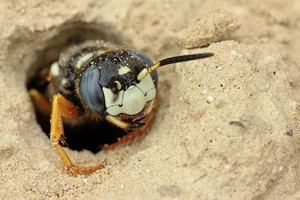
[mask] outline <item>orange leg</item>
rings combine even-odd
[[[47,100],[38,90],[34,89],[30,89],[29,92],[29,94],[34,105],[35,105],[35,109],[44,116],[49,116],[50,118],[51,111],[51,107],[48,101]]]
[[[59,143],[59,141],[64,140],[64,131],[62,117],[69,118],[76,118],[78,114],[76,109],[74,105],[66,99],[60,94],[57,94],[53,96],[52,105],[51,126],[50,139],[53,146],[55,147],[59,154],[62,160],[63,161],[68,172],[72,174],[83,174],[87,175],[92,173],[99,169],[101,169],[105,167],[105,161],[97,165],[93,166],[83,167],[79,167],[73,164],[68,156],[62,147]]]
[[[125,136],[121,138],[115,143],[108,145],[104,145],[103,149],[106,150],[111,150],[115,148],[120,145],[127,144],[128,144],[141,137],[141,136],[145,136],[151,127],[151,126],[155,119],[159,106],[159,96],[157,92],[156,98],[154,104],[154,106],[151,111],[146,118],[144,122],[145,122],[145,125],[135,130],[128,135]]]

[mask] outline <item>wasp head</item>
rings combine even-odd
[[[103,117],[108,117],[115,120],[108,120],[119,126],[124,127],[123,122],[130,125],[126,125],[126,127],[133,128],[138,127],[143,125],[142,120],[152,108],[151,104],[152,104],[156,96],[156,90],[158,77],[156,71],[153,71],[139,81],[138,74],[144,69],[153,65],[153,62],[141,52],[133,50],[116,50],[107,52],[97,57],[90,62],[89,63],[82,75],[80,83],[80,92],[83,100],[87,107],[93,112]]]

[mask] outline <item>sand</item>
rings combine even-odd
[[[46,3],[40,0],[20,1],[1,1],[0,6],[0,23],[1,27],[0,40],[0,88],[1,92],[0,115],[0,199],[266,199],[300,199],[299,152],[300,147],[299,122],[299,101],[300,29],[300,2],[295,0],[281,1],[277,0],[257,1],[223,1],[219,0],[203,1],[149,1],[135,0],[100,2],[88,0],[84,3],[69,0]],[[104,151],[94,154],[86,150],[79,152],[66,148],[67,153],[77,165],[88,165],[95,164],[107,158],[107,167],[89,176],[69,176],[62,168],[60,160],[50,143],[48,138],[37,123],[26,87],[27,81],[41,64],[48,64],[56,59],[61,51],[72,41],[80,41],[86,39],[101,39],[142,51],[155,61],[173,55],[201,52],[212,52],[216,55],[211,58],[169,66],[159,70],[159,82],[161,105],[156,120],[147,136],[131,145],[120,147],[112,151]]]

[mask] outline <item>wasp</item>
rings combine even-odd
[[[158,83],[158,75],[156,69],[169,64],[205,58],[213,56],[213,53],[204,53],[178,56],[164,59],[154,64],[150,58],[140,51],[120,48],[113,44],[102,41],[88,41],[79,45],[70,47],[60,55],[58,61],[38,72],[33,80],[35,86],[29,89],[29,94],[31,98],[38,116],[45,117],[50,125],[50,140],[54,148],[58,153],[62,160],[67,171],[72,174],[83,174],[87,175],[105,167],[106,162],[105,160],[96,165],[83,167],[73,164],[71,160],[66,153],[62,145],[67,145],[65,138],[64,127],[77,127],[80,125],[88,126],[93,121],[96,125],[101,126],[101,121],[107,121],[108,123],[125,130],[127,134],[114,143],[103,148],[112,149],[121,144],[127,143],[139,137],[147,132],[154,120],[159,106]]]

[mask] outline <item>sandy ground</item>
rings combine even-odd
[[[52,2],[47,4],[39,0],[23,1],[1,1],[0,6],[0,78],[1,101],[0,106],[0,199],[170,199],[300,199],[300,173],[299,162],[300,146],[299,107],[300,25],[300,1],[294,0],[240,1],[235,0],[223,1],[219,0],[201,1],[188,0],[148,1],[138,0],[88,1],[84,3],[69,0]],[[66,149],[71,158],[79,165],[95,164],[107,157],[107,167],[91,175],[74,177],[67,175],[63,170],[59,159],[48,139],[36,122],[35,117],[26,88],[27,79],[43,63],[55,60],[61,51],[71,40],[102,39],[122,44],[142,51],[155,61],[170,56],[182,53],[213,52],[215,56],[208,59],[174,65],[159,70],[161,105],[157,118],[150,132],[143,140],[132,145],[96,154],[86,151],[79,152]]]

